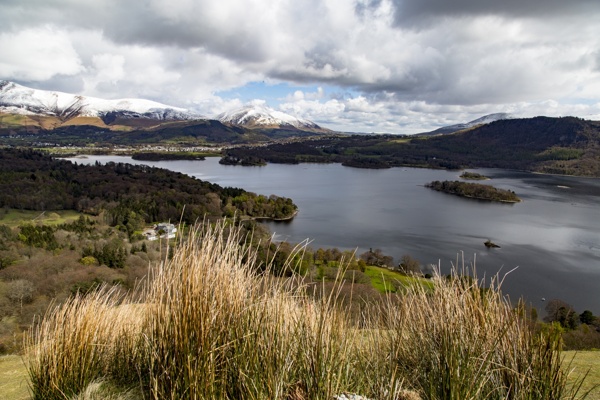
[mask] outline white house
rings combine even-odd
[[[172,239],[176,237],[177,229],[174,224],[168,223],[159,223],[152,228],[147,230],[142,233],[146,238],[146,240],[153,241],[158,240],[159,237],[163,239]]]

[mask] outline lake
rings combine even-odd
[[[488,184],[514,191],[524,201],[516,204],[503,204],[462,198],[427,189],[423,185],[434,180],[456,180],[461,172],[410,168],[395,168],[380,170],[357,169],[334,164],[269,165],[262,167],[225,166],[218,164],[218,158],[208,158],[204,161],[176,161],[142,162],[119,156],[90,156],[85,159],[75,158],[69,159],[81,163],[88,163],[113,161],[152,165],[180,172],[224,186],[232,186],[267,195],[274,194],[292,198],[299,208],[299,214],[290,222],[266,223],[277,239],[298,243],[308,238],[313,249],[330,247],[357,250],[357,254],[378,248],[399,262],[403,254],[410,254],[424,265],[435,264],[446,274],[457,261],[461,266],[463,257],[467,265],[476,264],[477,274],[488,278],[496,274],[504,277],[503,290],[514,300],[522,296],[541,312],[547,300],[559,298],[573,305],[578,313],[589,308],[596,316],[600,313],[600,180],[595,179],[544,175],[504,170],[486,169],[471,170],[493,178]],[[488,239],[502,247],[498,249],[487,249],[483,243]]]

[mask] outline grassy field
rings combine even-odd
[[[20,356],[14,355],[0,356],[0,392],[4,400],[28,400],[31,398],[28,388],[28,381],[26,369]],[[568,351],[564,353],[565,355],[565,363],[570,365],[572,380],[590,371],[582,387],[582,393],[595,387],[597,388],[586,398],[590,400],[599,400],[600,398],[600,369],[600,351],[584,351],[580,352]]]
[[[365,273],[371,280],[371,284],[374,288],[383,293],[389,292],[394,293],[398,291],[399,287],[403,286],[407,287],[412,285],[419,284],[423,285],[427,287],[432,287],[432,283],[426,279],[409,276],[384,268],[373,266],[366,266]]]
[[[15,227],[24,222],[38,222],[50,225],[53,225],[72,222],[78,219],[81,214],[75,211],[70,210],[52,211],[47,211],[43,212],[26,210],[6,209],[2,209],[0,212],[0,223],[11,227]]]
[[[25,400],[31,398],[28,387],[27,378],[27,374],[25,366],[20,356],[14,355],[9,355],[7,356],[0,356],[0,393],[3,399],[8,400]]]
[[[588,399],[600,400],[600,351],[567,351],[563,354],[565,355],[564,364],[569,366],[569,368],[572,372],[572,380],[581,375],[588,374],[582,386],[581,391],[583,393],[589,390],[594,389],[587,398]]]

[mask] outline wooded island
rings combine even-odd
[[[434,181],[425,185],[425,186],[434,190],[469,198],[492,201],[511,203],[516,203],[522,200],[512,191],[496,188],[490,185],[486,185],[475,183],[471,183],[456,181]]]

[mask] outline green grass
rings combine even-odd
[[[23,223],[32,222],[38,222],[49,225],[55,225],[65,223],[72,222],[78,219],[81,213],[72,210],[50,211],[41,212],[37,211],[10,209],[0,209],[0,224],[9,225],[7,226],[15,227]]]
[[[14,355],[0,356],[0,393],[3,399],[8,400],[27,400],[31,399],[28,387],[27,374],[27,369],[20,356]]]
[[[24,125],[25,123],[30,121],[27,117],[20,115],[4,114],[0,114],[0,126],[7,127],[16,127]]]
[[[590,390],[593,390],[587,398],[588,399],[600,399],[600,351],[596,350],[594,351],[568,351],[564,352],[564,357],[563,364],[569,367],[571,371],[570,378],[570,383],[574,384],[578,378],[580,379],[583,375],[588,374],[581,388],[581,393],[584,393]]]
[[[422,285],[429,288],[433,287],[433,283],[426,279],[410,276],[384,268],[373,266],[366,266],[365,273],[371,280],[371,284],[374,288],[382,293],[394,293],[403,287],[409,287],[415,285]]]
[[[600,399],[600,391],[597,387],[600,383],[600,351],[565,351],[563,364],[571,368],[570,382],[574,383],[576,379],[587,373],[587,377],[582,386],[582,393],[595,387],[597,388],[586,398],[590,400]],[[0,392],[5,400],[28,400],[31,398],[28,388],[28,380],[26,368],[20,356],[16,355],[0,356]]]

